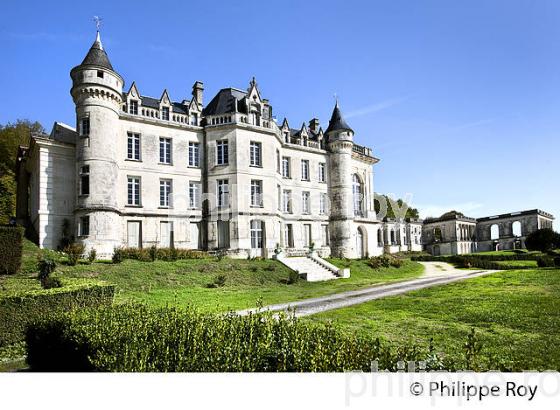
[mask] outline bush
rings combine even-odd
[[[73,243],[64,248],[64,252],[67,254],[68,258],[68,264],[71,266],[75,266],[84,253],[85,251],[85,247],[83,244],[77,243]]]
[[[23,250],[23,241],[24,229],[20,227],[10,226],[0,226],[0,274],[16,274],[20,270]]]
[[[554,258],[554,263],[555,267],[560,267],[560,256]]]
[[[37,268],[39,272],[38,277],[39,281],[40,281],[43,288],[47,289],[51,287],[57,287],[51,285],[55,284],[51,281],[49,281],[51,274],[55,271],[56,267],[56,263],[52,258],[42,256],[38,261]]]
[[[41,281],[41,286],[45,289],[60,288],[63,286],[62,281],[58,278],[48,277],[42,280]]]
[[[115,248],[112,257],[112,263],[117,264],[121,263],[123,260],[123,249],[121,248]]]
[[[379,369],[396,371],[398,360],[420,361],[434,356],[434,352],[423,350],[412,344],[396,347],[371,337],[345,334],[330,325],[317,325],[282,314],[266,313],[245,315],[202,313],[191,307],[185,309],[167,308],[151,308],[141,305],[120,305],[109,308],[91,309],[62,315],[53,320],[32,325],[27,334],[28,363],[33,371],[178,372],[338,372],[355,370],[370,371],[372,360],[378,360]],[[437,359],[430,361],[443,368],[442,361]]]
[[[544,256],[537,259],[537,266],[541,268],[546,267],[554,267],[555,265],[555,261],[552,257],[548,256]]]
[[[391,255],[385,254],[378,256],[370,257],[367,262],[370,267],[374,269],[394,267],[399,269],[405,262],[401,259],[395,257]]]
[[[148,248],[118,248],[120,261],[127,259],[131,259],[146,262],[152,262],[156,260],[173,261],[184,259],[201,259],[207,257],[207,253],[203,251],[187,249],[167,248],[158,248],[155,246]]]
[[[288,285],[297,283],[300,280],[300,276],[299,272],[295,271],[289,271],[287,281],[286,279],[286,284],[288,284]]]
[[[96,259],[97,253],[95,249],[93,247],[88,254],[88,258],[87,256],[88,261],[90,264],[94,262]]]
[[[213,282],[207,285],[208,288],[216,288],[225,286],[226,281],[227,279],[225,275],[219,275],[215,277]]]
[[[13,344],[24,340],[26,327],[30,324],[55,314],[66,312],[75,308],[104,306],[111,305],[113,299],[114,285],[108,285],[102,282],[89,280],[66,280],[63,287],[35,290],[4,295],[0,296],[0,343],[0,347]]]
[[[535,231],[528,235],[525,241],[526,246],[528,250],[531,250],[545,252],[555,249],[560,248],[560,233],[555,232],[551,229],[546,228]]]

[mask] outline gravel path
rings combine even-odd
[[[451,283],[496,272],[493,270],[460,270],[455,268],[449,264],[441,262],[420,262],[425,268],[425,272],[420,278],[386,285],[381,285],[359,290],[343,292],[327,296],[280,304],[265,306],[260,310],[279,311],[295,310],[295,316],[305,316],[359,304],[384,297],[396,295],[419,289]],[[258,309],[249,309],[236,312],[242,316],[256,311]]]

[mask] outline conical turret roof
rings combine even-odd
[[[324,134],[328,134],[333,131],[349,131],[353,132],[353,131],[344,119],[338,105],[338,101],[337,100],[327,129]]]
[[[102,67],[114,71],[114,70],[105,51],[101,42],[100,34],[98,30],[97,34],[96,39],[83,61],[82,60],[81,66],[89,66],[87,65]]]

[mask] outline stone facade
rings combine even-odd
[[[76,108],[76,128],[55,122],[51,135],[34,135],[30,146],[21,148],[18,154],[18,219],[42,247],[57,248],[66,230],[88,249],[95,248],[100,258],[111,257],[114,248],[122,246],[145,247],[153,246],[225,251],[233,257],[270,257],[278,246],[288,255],[300,255],[314,248],[320,256],[333,255],[352,258],[371,256],[394,250],[377,243],[384,224],[377,219],[374,208],[373,165],[379,161],[368,148],[353,143],[354,131],[345,123],[337,103],[325,133],[316,118],[293,129],[285,119],[280,125],[275,122],[269,101],[263,98],[254,78],[247,89],[223,88],[207,105],[203,105],[203,83],[194,82],[190,100],[173,101],[166,89],[159,99],[143,96],[135,82],[124,92],[124,80],[113,68],[98,36],[83,62],[71,70],[72,85],[71,92]],[[409,249],[404,243],[398,250]]]
[[[554,218],[552,214],[535,209],[475,219],[467,217],[459,213],[451,212],[437,219],[425,219],[423,226],[423,241],[426,251],[434,255],[442,255],[461,254],[486,251],[524,249],[526,236],[539,229],[546,228],[552,228]]]

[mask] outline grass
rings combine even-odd
[[[549,369],[560,370],[560,277],[560,269],[533,269],[504,271],[448,285],[415,291],[402,295],[382,299],[309,317],[308,321],[334,321],[346,331],[353,333],[367,333],[379,336],[383,339],[396,342],[416,342],[425,346],[432,337],[437,350],[451,356],[462,354],[462,344],[473,326],[483,340],[482,363],[493,357],[517,370]]]
[[[537,268],[537,261],[535,260],[511,260],[507,261],[497,261],[495,262],[499,265],[515,267],[525,267],[527,266]]]
[[[134,260],[125,260],[120,265],[107,262],[96,262],[92,264],[80,263],[75,266],[64,265],[65,258],[60,254],[48,250],[50,255],[58,261],[58,267],[54,276],[62,278],[94,278],[107,281],[116,285],[116,303],[132,301],[141,302],[156,306],[193,304],[204,310],[215,311],[237,310],[254,307],[261,301],[264,305],[292,301],[419,277],[423,271],[422,265],[407,260],[401,268],[371,269],[364,260],[355,260],[329,259],[330,262],[340,267],[349,267],[351,271],[351,278],[322,282],[310,282],[300,281],[290,285],[285,284],[289,274],[289,269],[277,261],[269,260],[245,260],[224,258],[220,260],[213,258],[182,260],[171,262],[160,261],[150,262],[142,262]],[[9,277],[0,277],[0,292],[9,292],[40,287],[35,270],[37,256],[40,252],[35,245],[25,241],[22,273]],[[223,274],[226,278],[224,286],[213,288],[207,287]]]

